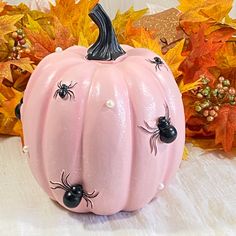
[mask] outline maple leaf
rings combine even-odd
[[[137,35],[135,40],[134,38],[132,41],[133,46],[137,48],[147,48],[151,50],[157,54],[160,55],[162,55],[161,48],[160,44],[159,44],[157,39],[153,39],[150,35],[151,34],[144,29],[142,29],[138,37]]]
[[[117,12],[115,17],[112,23],[117,36],[119,42],[122,43],[126,43],[125,40],[129,38],[125,37],[127,36],[127,32],[129,32],[129,34],[136,29],[133,27],[134,23],[135,22],[139,20],[147,11],[147,9],[143,9],[138,11],[135,11],[133,7],[132,7],[126,11],[127,12],[122,13],[119,11]],[[126,32],[126,36],[125,34]]]
[[[18,91],[13,88],[7,87],[2,84],[0,84],[0,133],[4,134],[13,135],[18,135],[22,136],[22,129],[21,122],[16,118],[15,113],[15,108],[23,96],[23,93]]]
[[[192,1],[184,0],[179,0],[180,4],[178,7],[178,9],[185,13],[181,16],[180,22],[182,26],[187,31],[195,30],[198,26],[198,24],[196,23],[203,22],[221,23],[225,20],[225,16],[229,13],[232,8],[233,0],[224,0],[226,1],[218,0],[207,0],[209,1],[201,0],[197,1],[197,0]]]
[[[18,60],[11,60],[3,62],[0,62],[0,80],[2,83],[3,79],[10,80],[8,81],[13,82],[12,76],[11,65],[14,65],[22,69],[23,70],[27,71],[31,73],[32,73],[33,69],[33,62],[28,58],[21,58]]]
[[[227,42],[229,43],[225,43],[225,45],[217,52],[216,57],[218,67],[222,69],[230,69],[236,68],[236,41],[235,43]]]
[[[94,6],[98,3],[98,0],[80,0],[78,3],[73,0],[64,1],[62,0],[57,0],[54,6],[51,3],[51,8],[50,13],[52,16],[56,16],[61,23],[62,25],[66,26],[73,36],[79,41],[79,40],[80,35],[83,35],[89,43],[90,44],[94,42],[96,40],[98,31],[97,30],[95,35],[94,30],[97,28],[94,28],[94,24],[90,18],[89,13]]]
[[[183,40],[179,41],[174,47],[168,50],[166,54],[163,55],[164,59],[166,62],[170,67],[175,78],[179,77],[182,73],[179,69],[180,64],[184,61],[185,57],[186,56],[182,56],[182,53],[185,42],[184,38]]]
[[[228,105],[224,105],[220,110],[220,111],[217,118],[208,126],[208,131],[216,132],[215,133],[215,144],[222,144],[225,151],[225,152],[229,152],[232,148],[235,133],[236,129],[236,107],[234,106]]]
[[[206,75],[210,80],[214,81],[215,77],[209,72],[209,68],[213,67],[217,65],[216,60],[216,54],[219,49],[223,46],[226,39],[218,40],[213,36],[218,34],[214,32],[206,37],[204,33],[206,29],[206,24],[205,26],[201,26],[200,30],[196,33],[190,35],[190,42],[189,47],[187,52],[187,56],[183,63],[180,65],[180,69],[183,73],[184,77],[184,82],[187,83],[198,80],[200,75]]]
[[[13,16],[7,15],[3,15],[1,16],[0,17],[0,43],[5,43],[8,41],[3,37],[6,35],[16,30],[17,29],[15,25],[23,16],[24,15],[11,15]]]

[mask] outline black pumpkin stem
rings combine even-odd
[[[115,60],[126,53],[120,46],[116,37],[112,23],[109,17],[106,13],[105,11],[100,4],[96,4],[95,6],[89,14],[90,17],[98,27],[99,29],[99,35],[97,40],[88,50],[87,60],[99,60],[108,61]]]

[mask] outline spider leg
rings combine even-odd
[[[54,187],[52,187],[52,189],[56,189],[60,188],[65,190],[66,191],[69,189],[65,188],[67,187],[58,182],[54,182],[50,181],[49,180],[50,184],[54,185],[58,185]]]
[[[71,187],[69,184],[67,185],[68,182],[67,181],[68,178],[70,174],[69,173],[66,177],[66,182],[64,176],[65,172],[63,170],[62,174],[61,179],[62,184],[66,187],[70,189]]]
[[[69,191],[65,188],[63,188],[59,186],[55,186],[57,187],[52,187],[50,188],[54,190],[57,189],[63,189],[65,191]]]
[[[149,129],[152,130],[156,130],[156,128],[155,127],[151,127],[145,120],[144,122],[145,126]]]
[[[155,63],[155,62],[149,59],[146,59],[147,62],[151,63]]]
[[[70,90],[68,90],[68,94],[70,95],[70,100],[72,96],[74,99],[75,97],[74,92]]]
[[[155,156],[157,154],[157,150],[156,141],[159,136],[159,130],[157,130],[151,137],[149,142],[150,144],[151,150],[151,154],[153,151],[154,149]]]
[[[58,87],[61,88],[62,86],[62,82],[61,80],[58,84]]]
[[[153,132],[148,130],[145,128],[141,126],[137,126],[145,132],[149,134],[153,134]]]
[[[98,196],[99,192],[95,193],[95,189],[92,193],[88,193],[84,192],[84,195],[88,198],[94,198]]]
[[[86,205],[88,208],[89,204],[90,202],[90,207],[93,208],[93,202],[88,198],[84,195],[83,194],[83,198],[84,198],[86,202]]]
[[[55,92],[53,97],[56,99],[58,94],[59,94],[59,90],[58,88]]]
[[[153,140],[153,142],[155,157],[157,154],[157,140],[159,136],[159,134],[157,134]]]
[[[69,89],[74,88],[72,87],[76,87],[74,86],[78,84],[77,82],[73,85],[72,86],[72,81],[70,85],[69,84]]]
[[[160,64],[157,64],[158,69],[161,70],[160,68]]]
[[[68,182],[68,178],[70,175],[70,173],[66,176],[65,181],[66,185],[70,188],[72,187]]]

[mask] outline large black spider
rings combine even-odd
[[[84,190],[82,185],[80,184],[70,185],[68,182],[68,178],[70,174],[69,174],[64,178],[65,173],[63,170],[61,177],[61,183],[59,182],[54,182],[50,181],[51,184],[54,185],[51,189],[62,189],[66,192],[65,193],[63,197],[63,203],[69,208],[76,208],[80,203],[83,197],[83,199],[85,199],[87,208],[88,207],[90,203],[90,206],[92,209],[93,207],[93,203],[90,199],[90,198],[94,198],[98,196],[99,193],[94,191],[92,193],[88,193]]]
[[[146,127],[138,126],[140,128],[147,133],[152,135],[151,136],[149,142],[151,150],[151,154],[154,150],[156,156],[157,154],[157,139],[160,138],[160,140],[164,143],[171,143],[175,140],[177,136],[177,132],[176,128],[172,125],[171,124],[169,114],[169,109],[167,105],[168,104],[164,104],[166,113],[165,116],[159,117],[156,122],[156,127],[151,127],[145,120],[144,123]]]
[[[54,98],[57,98],[58,94],[62,99],[67,99],[69,95],[70,99],[73,97],[74,98],[75,96],[73,91],[71,89],[78,83],[74,83],[72,86],[72,80],[71,83],[69,85],[63,84],[62,85],[62,81],[61,81],[57,84],[58,88],[55,93],[54,96]]]
[[[147,61],[151,63],[156,65],[155,68],[157,72],[157,67],[160,71],[160,65],[163,66],[165,66],[166,69],[168,70],[168,69],[164,63],[161,59],[162,58],[156,57],[155,56],[153,60],[148,59]]]

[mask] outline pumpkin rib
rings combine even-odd
[[[42,134],[41,124],[43,119],[41,118],[44,113],[45,115],[45,110],[44,110],[47,99],[45,102],[41,103],[40,102],[42,111],[37,111],[41,108],[35,107],[35,103],[36,102],[29,99],[27,101],[27,95],[25,100],[24,98],[24,103],[22,119],[24,125],[25,121],[25,116],[24,116],[26,112],[32,110],[28,108],[29,104],[31,106],[32,102],[34,105],[32,108],[33,110],[37,109],[32,115],[32,113],[26,118],[31,119],[33,118],[34,122],[33,126],[37,134],[36,136],[35,134],[35,138],[38,139],[34,144],[34,145],[30,145],[29,144],[31,144],[31,139],[29,140],[25,140],[26,145],[28,145],[32,148],[35,144],[37,147],[36,156],[42,158],[42,155],[40,155],[42,148],[41,142],[42,140],[41,134]],[[41,168],[41,165],[35,164],[35,168],[39,168],[42,170],[32,173],[37,173],[38,176],[35,175],[35,179],[36,178],[38,182],[40,182],[46,192],[48,192],[48,187],[44,187],[48,185],[46,177],[44,177],[43,173],[44,173]],[[26,93],[31,94],[35,94],[44,92],[44,88],[39,91],[33,88],[35,88],[39,84],[43,82],[44,84],[44,81],[36,80],[35,82],[35,78],[37,78],[37,73],[36,76],[31,77],[31,81],[33,81],[34,85],[31,89],[27,87],[26,92]],[[49,66],[46,70],[43,66],[43,73],[47,74],[50,67]],[[33,117],[36,113],[40,114],[36,117],[36,121],[32,116],[33,114]],[[32,159],[30,157],[29,161],[31,167],[32,165]],[[39,64],[38,70],[40,71],[41,66]],[[60,74],[61,69],[55,74]],[[35,162],[40,163],[39,160],[35,160]],[[53,67],[56,67],[56,64],[53,64]],[[30,92],[28,92],[28,89],[30,89]],[[38,124],[37,122],[37,118],[39,122]],[[33,130],[28,131],[31,133],[32,131]],[[24,126],[23,124],[23,128],[25,128]],[[26,134],[25,137],[27,138]],[[41,87],[43,86],[38,86]],[[29,122],[31,121],[26,121]]]
[[[80,153],[80,155],[78,155],[80,158],[80,164],[82,168],[81,169],[82,171],[81,176],[81,180],[83,183],[86,182],[84,176],[85,174],[83,170],[84,170],[83,166],[84,160],[84,132],[86,119],[86,112],[88,105],[89,95],[91,92],[91,90],[93,82],[94,75],[95,75],[97,71],[97,67],[95,66],[94,65],[94,70],[90,78],[90,83],[87,94],[86,101],[84,107],[83,115],[83,119],[82,124],[83,122],[82,128],[83,126],[81,133],[81,150],[78,149],[77,153],[81,152]],[[87,212],[87,209],[83,209],[83,212]],[[80,207],[82,206],[77,206]],[[89,211],[92,212],[94,211]],[[85,187],[86,189],[86,186]]]
[[[134,120],[135,122],[134,113],[134,109],[133,104],[129,95],[129,106],[131,122],[132,130],[132,137],[134,138],[131,138],[132,148],[131,158],[131,162],[130,175],[128,179],[129,181],[128,186],[129,194],[127,196],[126,203],[124,205],[123,209],[126,210],[128,209],[128,207],[130,200],[131,179],[133,175],[133,167],[134,157],[136,154],[135,147],[134,149],[135,144],[134,140],[136,136],[135,135],[135,130],[136,126]],[[126,80],[125,80],[123,76],[123,80],[125,81],[127,88],[128,93],[130,94],[129,87]]]
[[[134,144],[136,152],[133,158],[133,164],[132,169],[133,167],[131,182],[131,190],[126,210],[131,211],[142,207],[145,203],[143,202],[149,202],[154,197],[153,193],[155,188],[153,184],[152,190],[146,185],[142,187],[142,183],[151,181],[144,181],[147,177],[146,172],[143,173],[138,170],[142,167],[139,163],[143,162],[143,164],[153,168],[153,162],[156,163],[158,157],[153,156],[150,152],[149,146],[148,142],[146,138],[146,134],[141,132],[138,128],[138,124],[143,124],[144,119],[137,117],[138,113],[138,108],[143,107],[143,111],[145,111],[145,103],[140,102],[146,95],[143,94],[143,90],[146,94],[144,87],[138,84],[144,83],[147,87],[148,82],[141,77],[143,75],[147,76],[146,72],[139,74],[137,66],[145,59],[138,56],[134,56],[128,60],[123,66],[123,69],[129,74],[125,78],[128,84],[130,97],[133,105],[134,114],[135,119],[134,120],[134,131],[135,135]],[[144,156],[139,156],[138,148],[136,148],[142,144],[145,145],[145,152],[148,153]],[[136,186],[137,179],[139,178],[140,186]],[[140,189],[145,189],[141,195],[140,193]],[[141,200],[137,201],[134,200],[138,197]],[[147,188],[149,193],[147,197]],[[153,79],[151,78],[148,80],[150,81]],[[144,139],[146,141],[140,141]],[[141,176],[143,180],[141,182]],[[139,192],[139,197],[137,196]],[[138,98],[138,101],[135,100]],[[143,151],[140,152],[143,153]]]
[[[58,73],[53,76],[53,78],[48,86],[49,89],[48,94],[49,98],[45,96],[44,99],[45,99],[45,103],[46,105],[44,106],[45,110],[45,114],[46,114],[42,120],[42,132],[41,139],[40,143],[42,143],[41,147],[45,146],[42,144],[44,143],[43,140],[48,140],[44,138],[45,134],[45,130],[44,132],[46,126],[45,124],[48,118],[47,116],[49,113],[48,114],[49,104],[50,106],[54,98],[53,97],[53,96],[55,92],[55,84],[57,84],[58,80],[58,74],[60,75],[59,77],[61,78],[65,74],[74,67],[78,66],[78,62],[74,63],[76,64],[71,65],[65,69],[66,68],[61,68],[63,69],[58,71],[61,73]],[[50,192],[54,199],[57,199],[57,193],[54,191],[56,190],[51,189],[49,185],[49,181],[51,180],[49,171],[48,170],[45,166],[45,162],[47,162],[47,158],[43,158],[47,156],[47,155],[43,153],[42,154],[43,159],[42,162],[42,167],[44,170],[44,171],[47,181],[48,188]],[[61,173],[64,170],[61,170],[60,175]],[[46,103],[47,101],[51,101],[47,103]],[[42,150],[46,150],[44,149],[42,148]],[[80,63],[83,64],[83,62]],[[53,86],[50,85],[54,84],[53,85]],[[59,175],[58,178],[60,177]]]

